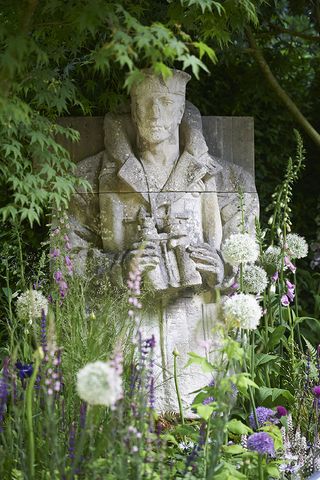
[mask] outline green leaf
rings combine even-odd
[[[270,477],[275,478],[280,478],[280,474],[279,469],[276,463],[270,463],[266,465],[266,470],[268,474]]]
[[[277,355],[265,354],[256,354],[255,357],[255,365],[256,367],[260,365],[261,365],[274,361],[278,359],[278,357]]]
[[[217,58],[215,53],[213,49],[203,42],[193,42],[193,45],[199,49],[199,54],[200,60],[202,59],[205,54],[209,57],[212,62],[215,63],[217,62]]]
[[[261,402],[262,402],[271,395],[271,399],[273,402],[282,396],[283,397],[290,403],[294,403],[294,398],[290,391],[285,389],[275,388],[264,387],[260,387],[259,389],[259,393]]]
[[[188,354],[190,358],[185,366],[185,368],[193,364],[197,364],[201,366],[203,372],[210,372],[214,371],[214,368],[212,364],[204,357],[192,352],[188,353]]]
[[[286,330],[286,327],[284,326],[277,326],[273,331],[269,337],[268,345],[267,349],[272,350],[278,345],[279,345],[280,341],[283,337]]]
[[[232,455],[237,455],[242,453],[246,451],[241,445],[236,445],[225,445],[221,448],[224,452],[224,453]]]
[[[233,419],[229,421],[226,426],[228,431],[231,433],[238,435],[245,435],[251,433],[252,433],[252,429],[246,425],[241,422],[242,421],[235,419]]]
[[[200,404],[196,406],[195,406],[197,410],[197,414],[202,418],[207,421],[211,416],[214,411],[215,411],[215,407],[212,405],[206,405]]]

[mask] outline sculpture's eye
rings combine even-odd
[[[174,103],[170,98],[166,97],[163,97],[160,99],[162,104],[165,105],[172,105]]]

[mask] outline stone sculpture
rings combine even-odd
[[[259,208],[253,178],[234,164],[224,168],[210,155],[202,133],[201,115],[195,106],[185,101],[186,85],[190,77],[186,73],[174,70],[171,77],[165,80],[149,72],[145,73],[144,80],[133,88],[131,94],[131,113],[105,115],[105,150],[78,163],[78,175],[88,179],[92,187],[91,195],[79,190],[73,197],[70,206],[71,239],[73,250],[77,255],[79,268],[84,270],[88,259],[98,258],[98,263],[105,264],[111,281],[114,285],[125,285],[131,261],[138,256],[144,283],[154,292],[153,308],[149,311],[143,311],[141,329],[145,336],[156,335],[157,391],[157,410],[177,410],[177,402],[173,382],[173,349],[177,349],[181,356],[179,378],[182,399],[186,406],[191,404],[194,391],[208,383],[208,378],[196,367],[184,368],[190,352],[205,353],[203,342],[210,337],[215,316],[214,287],[222,285],[226,277],[225,266],[219,250],[223,239],[238,230],[241,217],[237,195],[237,187],[248,193],[244,193],[244,210],[246,226],[251,229]]]

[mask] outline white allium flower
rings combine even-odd
[[[262,315],[262,310],[254,296],[249,294],[239,293],[241,294],[236,294],[231,297],[227,298],[223,306],[224,314],[226,322],[232,325],[236,325],[241,328],[246,329],[256,329],[259,324],[260,319]]]
[[[258,266],[254,265],[246,265],[243,271],[243,292],[248,293],[259,294],[265,290],[268,284],[267,274],[264,269]]]
[[[242,263],[246,263],[255,262],[258,257],[259,253],[259,249],[257,244],[255,238],[247,234],[243,234],[240,233],[236,234],[232,234],[224,243],[222,247],[222,254],[226,262],[233,266],[237,267]]]
[[[83,368],[78,371],[77,376],[77,390],[81,399],[92,405],[103,405],[112,407],[122,396],[123,392],[122,387],[122,380],[121,376],[111,364],[107,362],[96,361],[96,362],[86,364]]]
[[[266,264],[274,267],[276,269],[274,270],[279,270],[281,267],[281,251],[280,247],[276,246],[269,246],[265,252],[263,257]]]
[[[306,257],[308,253],[308,245],[305,239],[301,236],[297,234],[291,233],[287,235],[286,240],[286,244],[288,250],[289,250],[291,258],[297,258],[297,259]]]
[[[46,298],[41,291],[37,290],[31,290],[31,289],[24,292],[17,298],[17,302],[16,306],[17,310],[17,315],[20,320],[28,321],[31,325],[34,319],[40,318],[42,314],[43,309],[47,315],[48,307],[48,302]]]

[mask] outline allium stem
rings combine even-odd
[[[295,289],[295,314],[297,318],[299,316],[298,307],[298,295],[297,280],[296,271],[293,273],[294,277],[294,284],[296,288]],[[300,329],[300,325],[298,322],[297,327],[297,331],[299,347],[300,347],[301,351],[303,351],[303,347],[301,337]]]
[[[258,454],[258,466],[259,480],[264,480],[264,475],[262,461],[262,457],[264,457],[260,454]]]
[[[183,409],[180,393],[178,384],[177,371],[177,354],[174,350],[173,354],[174,358],[174,380],[177,397],[178,401],[180,417],[181,419],[181,423],[183,424],[185,423]]]

